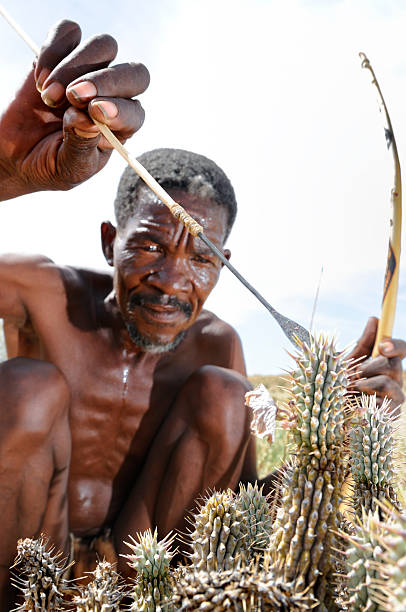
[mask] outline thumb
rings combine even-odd
[[[58,153],[57,163],[59,168],[59,173],[67,182],[66,189],[72,187],[85,181],[102,169],[107,162],[111,154],[111,150],[102,151],[97,147],[101,136],[97,128],[85,112],[79,110],[73,107],[69,107],[64,115],[63,124],[64,139]]]
[[[375,340],[378,324],[378,319],[375,317],[370,317],[368,320],[366,325],[361,336],[357,342],[356,345],[347,358],[357,359],[363,357],[368,357],[371,355]]]

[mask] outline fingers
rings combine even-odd
[[[353,391],[363,393],[370,395],[376,393],[378,400],[378,404],[381,405],[384,397],[387,396],[391,401],[390,411],[394,414],[398,414],[398,408],[403,402],[405,398],[402,388],[402,360],[406,355],[406,341],[395,339],[384,339],[379,346],[380,355],[375,358],[366,360],[359,365],[358,371],[358,375],[361,380],[354,380],[351,386]],[[373,324],[369,320],[363,335],[356,347],[356,350],[366,350],[374,344]]]
[[[79,77],[68,85],[67,92],[67,97],[70,103],[80,108],[85,108],[91,99],[97,96],[102,97],[110,97],[131,98],[142,93],[147,89],[150,79],[149,73],[147,69],[143,64],[137,63],[127,63],[121,64],[95,72],[88,73]]]
[[[68,101],[79,108],[87,109],[91,117],[105,124],[113,130],[118,139],[122,142],[131,137],[142,125],[145,118],[145,113],[140,103],[136,100],[126,99],[143,92],[149,84],[149,74],[146,68],[141,64],[130,63],[118,65],[107,69],[85,75],[70,85],[67,90]],[[102,149],[112,147],[103,136],[99,144]],[[90,133],[94,132],[94,126],[90,121],[89,126]],[[121,97],[111,97],[111,93]],[[99,96],[105,96],[104,100]]]
[[[402,385],[402,365],[400,357],[387,358],[382,356],[377,357],[366,361],[359,366],[357,374],[358,378],[371,378],[375,376],[382,375],[388,376],[394,380],[398,385]]]
[[[119,140],[123,143],[137,131],[139,130],[143,123],[145,118],[145,113],[140,103],[136,100],[127,100],[114,98],[103,100],[96,98],[89,106],[89,114],[97,120],[107,125],[114,133]],[[103,137],[99,144],[99,148],[104,149],[113,147]]]
[[[98,147],[100,140],[100,135],[96,127],[90,120],[86,113],[77,109],[71,107],[65,112],[64,119],[64,137],[62,142],[59,147],[57,164],[60,168],[64,170],[65,174],[64,178],[65,184],[64,189],[68,189],[86,180],[97,172],[106,164],[111,153],[109,150],[102,150]],[[89,125],[94,129],[93,133],[89,132]],[[69,177],[65,177],[67,169],[69,173]]]
[[[371,355],[375,340],[378,323],[378,319],[375,317],[370,317],[361,336],[353,350],[347,358],[356,359],[363,357],[367,357]]]
[[[81,38],[81,29],[77,23],[67,20],[62,20],[55,25],[49,32],[46,40],[42,46],[37,61],[34,76],[38,89],[41,91],[44,82],[54,68],[58,64],[79,45]]]
[[[115,40],[106,34],[93,38],[74,48],[73,52],[58,63],[43,84],[42,99],[48,106],[55,107],[61,106],[67,101],[78,108],[88,110],[90,116],[107,125],[115,132],[118,139],[123,142],[134,134],[143,124],[145,114],[139,102],[130,99],[146,90],[149,83],[149,71],[141,64],[134,63],[120,64],[110,68],[106,67],[116,54],[117,48]],[[92,138],[98,133],[92,121],[85,122],[82,115],[77,115],[80,125],[75,125],[74,114],[70,114],[64,122],[64,130],[74,129],[77,136],[85,138]],[[110,144],[103,137],[97,144],[103,150],[111,148]],[[55,52],[52,59],[56,58]],[[89,73],[89,68],[94,68]]]
[[[37,86],[41,91],[42,102],[55,109],[54,116],[63,120],[63,141],[62,134],[55,139],[58,148],[53,150],[58,167],[68,169],[68,178],[64,172],[64,183],[59,188],[69,188],[87,179],[103,167],[111,152],[111,146],[101,134],[92,119],[102,122],[111,128],[122,143],[137,131],[143,123],[145,114],[139,102],[131,99],[146,90],[149,83],[149,72],[142,64],[130,63],[109,67],[117,53],[117,44],[114,38],[106,34],[96,36],[81,43],[81,31],[76,23],[65,20],[56,25],[50,33],[40,52],[34,74]],[[60,123],[54,123],[60,131]]]
[[[397,357],[401,360],[406,357],[406,343],[404,340],[388,338],[385,338],[381,343],[380,341],[378,348],[380,353],[386,357],[390,358]]]
[[[145,117],[145,113],[140,103],[132,98],[145,90],[149,83],[149,74],[146,68],[141,64],[130,63],[120,65],[86,75],[83,80],[78,79],[68,87],[67,94],[68,100],[78,107],[87,109],[91,117],[107,125],[122,143],[133,135],[143,124]],[[98,146],[103,149],[112,148],[103,136]],[[89,132],[95,132],[92,126]]]
[[[54,68],[42,86],[42,99],[49,106],[53,107],[58,106],[64,103],[67,85],[78,77],[92,71],[107,67],[117,54],[117,44],[114,38],[107,34],[103,34],[91,38],[81,44],[77,47]]]
[[[390,377],[384,375],[380,375],[374,377],[362,380],[356,381],[353,386],[354,390],[363,393],[370,395],[376,393],[378,398],[382,399],[386,396],[392,400],[392,408],[399,406],[404,401],[405,397],[400,386]]]
[[[91,116],[109,126],[119,140],[123,143],[135,133],[142,126],[145,116],[144,111],[140,103],[136,100],[126,100],[113,98],[101,100],[97,97],[89,106],[89,112]],[[86,139],[94,138],[100,134],[98,128],[91,119],[88,114],[71,106],[65,113],[64,118],[64,133],[74,131],[76,135]],[[108,150],[113,148],[103,136],[93,145],[103,151]]]

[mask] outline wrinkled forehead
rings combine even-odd
[[[169,195],[178,203],[183,206],[188,213],[203,227],[203,231],[208,234],[215,234],[218,242],[223,243],[226,232],[228,211],[225,206],[219,204],[210,198],[191,193],[177,189],[167,189]],[[125,228],[123,228],[124,234],[131,229],[144,227],[147,228],[165,228],[169,230],[179,227],[179,221],[173,217],[169,210],[148,187],[143,186],[138,190],[137,199],[137,203],[134,209],[134,215],[130,216]]]

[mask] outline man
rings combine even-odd
[[[202,308],[217,279],[222,265],[198,238],[193,238],[129,169],[123,175],[116,200],[117,230],[109,223],[102,223],[102,245],[108,263],[114,267],[113,276],[104,273],[58,266],[45,257],[4,256],[0,263],[0,316],[4,318],[10,360],[0,366],[2,417],[0,424],[0,502],[3,584],[19,537],[48,533],[57,547],[69,554],[69,533],[88,542],[110,529],[116,553],[128,552],[122,542],[130,534],[157,526],[161,537],[173,528],[184,529],[186,515],[206,488],[236,487],[239,480],[256,480],[255,447],[249,435],[249,417],[243,398],[248,388],[240,340],[230,326]],[[139,104],[126,98],[141,92],[148,85],[145,67],[133,66],[106,68],[113,56],[111,38],[103,37],[78,48],[78,26],[66,21],[54,31],[40,53],[34,75],[42,92],[42,101],[32,84],[32,74],[0,123],[0,162],[3,199],[42,189],[66,189],[88,178],[104,165],[110,152],[86,113],[104,121],[124,139],[143,123]],[[224,173],[209,159],[183,151],[157,150],[140,157],[150,171],[204,228],[208,237],[229,257],[224,245],[236,212],[233,188]],[[403,341],[391,341],[387,355],[369,362],[358,388],[390,395],[398,404],[402,399],[400,387],[400,361],[406,352]],[[376,321],[370,320],[357,351],[369,355],[376,330]],[[27,125],[25,139],[21,139],[21,125]],[[126,573],[126,564],[120,559],[119,570]]]

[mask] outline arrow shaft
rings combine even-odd
[[[295,335],[304,342],[309,343],[310,339],[309,333],[304,328],[294,321],[278,313],[263,297],[230,263],[223,254],[205,235],[201,226],[176,202],[172,198],[146,169],[142,165],[139,161],[132,157],[107,126],[93,119],[100,131],[110,143],[163,203],[167,206],[175,218],[182,222],[191,234],[199,237],[237,278],[267,309],[279,324],[290,341],[296,346]],[[0,13],[34,52],[38,56],[40,51],[38,47],[0,4]]]

